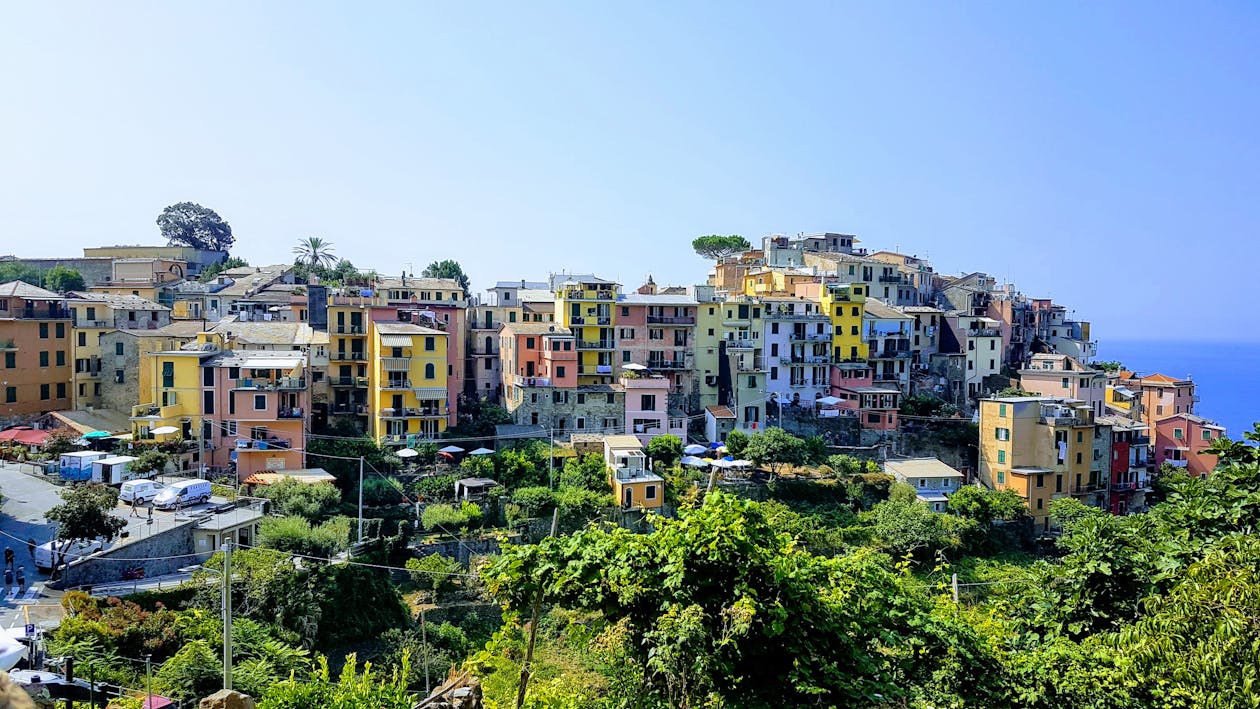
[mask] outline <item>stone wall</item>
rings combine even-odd
[[[192,555],[195,550],[193,530],[197,521],[191,520],[184,524],[71,563],[56,586],[64,588],[115,582],[122,580],[123,572],[134,567],[144,567],[145,577],[150,577],[176,573],[180,568],[203,563],[211,554]]]
[[[100,404],[102,408],[124,412],[129,415],[132,407],[138,403],[138,387],[140,358],[137,336],[119,331],[103,333],[100,338],[100,351],[103,353],[100,380],[101,391]],[[124,344],[124,354],[120,359],[115,353],[115,348],[118,341]],[[116,382],[116,372],[120,368],[123,373],[123,383]]]
[[[82,258],[14,258],[10,257],[2,259],[8,262],[25,265],[43,272],[47,271],[57,266],[61,266],[78,271],[84,278],[85,286],[89,287],[95,284],[110,281],[112,277],[113,265],[113,259],[98,257]]]

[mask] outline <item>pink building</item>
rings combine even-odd
[[[667,406],[670,384],[669,379],[662,375],[653,374],[637,377],[623,375],[620,381],[625,393],[625,420],[628,433],[632,433],[645,446],[653,437],[668,434],[674,435],[685,441],[687,432],[686,419],[682,417],[670,417]]]
[[[1141,406],[1140,416],[1144,423],[1153,428],[1160,419],[1185,413],[1192,414],[1198,400],[1194,383],[1189,376],[1183,379],[1177,379],[1159,373],[1142,376],[1122,370],[1119,374],[1120,382],[1124,388],[1135,393]]]
[[[1076,399],[1087,403],[1096,416],[1103,416],[1106,399],[1106,373],[1082,364],[1074,358],[1064,354],[1036,354],[1031,357],[1028,367],[1020,371],[1020,386],[1024,389],[1047,397]]]
[[[682,412],[698,406],[699,388],[695,373],[695,354],[697,303],[693,297],[684,294],[666,295],[639,292],[619,296],[614,320],[617,330],[615,368],[633,363],[649,367],[654,373],[665,377],[669,385],[667,401],[672,409]],[[639,290],[652,290],[656,286],[650,283]]]
[[[831,396],[840,400],[833,405],[837,408],[855,412],[862,427],[871,430],[896,430],[899,424],[899,411],[901,391],[895,387],[874,385],[872,370],[865,363],[840,363],[831,366]]]
[[[1189,474],[1201,477],[1212,471],[1218,462],[1216,456],[1203,453],[1215,440],[1225,435],[1225,428],[1213,422],[1193,414],[1182,413],[1159,420],[1155,428],[1154,459],[1157,467],[1166,462],[1176,467],[1185,468]]]
[[[237,479],[242,481],[253,473],[305,468],[304,435],[310,421],[310,392],[304,352],[238,351],[225,352],[201,362],[203,427],[208,445],[210,465],[225,468],[235,462]]]

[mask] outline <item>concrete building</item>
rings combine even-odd
[[[382,444],[411,447],[419,440],[435,438],[446,430],[450,418],[448,376],[448,333],[442,330],[405,322],[372,321],[369,326],[368,383],[369,420],[372,437]]]
[[[481,398],[493,403],[500,403],[504,392],[500,367],[498,330],[505,324],[531,321],[524,316],[525,297],[529,297],[527,291],[542,291],[545,302],[554,308],[554,301],[548,290],[547,282],[517,281],[500,281],[486,291],[490,294],[484,299],[470,302],[468,320],[468,340],[469,371],[465,383],[465,393],[470,396]]]
[[[71,314],[62,295],[19,281],[0,284],[0,420],[0,424],[26,423],[46,413],[70,408],[72,399],[72,365]]]
[[[814,400],[829,394],[833,336],[831,318],[818,302],[800,298],[763,298],[765,307],[763,338],[767,361],[766,391],[769,398],[788,406],[812,408]]]
[[[652,438],[661,435],[674,435],[685,441],[687,437],[687,419],[679,413],[674,413],[669,410],[668,400],[672,384],[665,375],[650,373],[640,374],[630,371],[621,374],[620,385],[624,392],[625,406],[624,419],[627,433],[635,436],[645,447]]]
[[[555,295],[555,312],[561,325],[573,331],[578,355],[578,384],[612,384],[615,378],[614,354],[617,348],[616,337],[616,304],[620,285],[591,275],[560,274],[551,278]]]
[[[905,393],[909,392],[912,330],[916,319],[876,299],[868,299],[865,304],[863,333],[868,350],[868,360],[873,371],[874,381],[891,384]]]
[[[558,438],[572,434],[619,433],[624,432],[626,407],[625,391],[618,385],[579,384],[579,355],[573,331],[553,323],[508,323],[499,332],[505,406],[518,425],[537,427]]]
[[[1057,354],[1036,354],[1031,357],[1028,367],[1020,371],[1020,386],[1026,390],[1045,396],[1083,400],[1097,416],[1104,416],[1106,407],[1107,379],[1105,372],[1088,367],[1069,355]]]
[[[609,470],[609,479],[615,497],[623,508],[658,509],[664,505],[664,479],[649,470],[639,439],[629,435],[609,435],[604,437],[604,458]]]
[[[729,406],[737,418],[736,426],[742,430],[753,431],[762,429],[767,407],[765,349],[763,340],[765,307],[759,300],[740,296],[719,304],[723,339],[719,343],[719,368],[718,373],[719,403]]]
[[[873,379],[873,373],[868,364],[850,362],[831,365],[830,395],[839,401],[834,404],[834,408],[857,417],[862,428],[879,431],[895,431],[899,425],[899,411],[902,393],[896,386],[876,383]]]
[[[118,329],[105,331],[100,335],[101,365],[99,407],[129,414],[133,406],[142,401],[141,392],[152,392],[155,373],[150,357],[156,352],[178,350],[195,339],[202,330],[201,322],[179,321],[155,330]]]
[[[255,473],[305,468],[305,432],[308,428],[311,413],[309,383],[305,353],[229,350],[201,360],[202,418],[209,463],[216,468],[234,467],[238,481],[242,482]]]
[[[619,369],[630,363],[645,366],[668,381],[668,407],[680,415],[699,409],[699,380],[696,375],[696,331],[698,302],[689,294],[667,295],[651,293],[620,294],[616,303],[617,332],[615,361]],[[655,284],[648,284],[648,289],[655,289]]]
[[[1216,467],[1218,457],[1205,452],[1212,443],[1226,434],[1225,428],[1207,419],[1193,414],[1181,413],[1157,421],[1155,429],[1154,462],[1156,469],[1166,463],[1186,470],[1191,476],[1204,477]]]
[[[1129,371],[1120,371],[1116,381],[1120,388],[1131,394],[1125,407],[1130,411],[1131,417],[1138,418],[1153,430],[1158,421],[1169,416],[1185,413],[1193,414],[1200,397],[1196,394],[1196,386],[1190,376],[1180,379],[1157,373],[1142,376]],[[1137,415],[1131,414],[1136,403]]]
[[[1144,510],[1145,506],[1145,494],[1150,490],[1150,476],[1153,460],[1151,456],[1151,439],[1146,424],[1121,416],[1103,416],[1096,421],[1110,429],[1110,482],[1111,486],[1109,507],[1112,514],[1120,515]]]
[[[945,512],[947,508],[948,496],[960,488],[963,478],[962,473],[935,458],[918,458],[905,460],[889,460],[884,462],[884,471],[894,476],[897,481],[909,485],[915,489],[917,499],[927,505],[935,512]]]
[[[125,356],[124,350],[115,343],[115,350],[108,352],[101,349],[101,337],[111,330],[155,330],[170,324],[170,309],[155,302],[138,296],[90,292],[72,292],[67,295],[67,303],[72,312],[74,333],[72,351],[74,366],[74,380],[72,388],[73,408],[80,409],[101,405],[103,365],[107,358],[116,366],[119,357]],[[136,403],[134,398],[127,406]]]

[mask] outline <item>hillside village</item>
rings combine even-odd
[[[712,593],[725,594],[761,564],[799,563],[819,574],[862,573],[929,612],[933,592],[976,614],[999,607],[1005,582],[1032,594],[1089,529],[1122,530],[1190,485],[1225,485],[1215,468],[1247,461],[1216,423],[1200,416],[1194,379],[1097,361],[1097,334],[1065,304],[1027,294],[983,272],[941,275],[926,258],[867,247],[855,234],[829,233],[699,238],[693,247],[713,260],[695,285],[619,284],[594,273],[511,274],[474,293],[459,263],[436,262],[421,274],[361,272],[320,239],[299,243],[294,264],[248,265],[244,253],[185,245],[96,247],[75,256],[0,259],[0,388],[0,446],[6,499],[15,475],[47,489],[47,518],[0,524],[10,547],[50,543],[63,557],[9,598],[53,598],[59,606],[23,641],[28,659],[74,654],[108,682],[116,706],[156,697],[137,665],[111,655],[154,656],[163,699],[186,705],[231,680],[222,665],[244,664],[235,686],[272,708],[362,693],[360,706],[450,705],[507,707],[532,662],[542,668],[529,706],[606,706],[632,683],[650,686],[641,706],[681,706],[700,697],[725,697],[723,706],[772,706],[767,689],[674,686],[683,671],[623,648],[613,661],[575,639],[575,621],[591,637],[666,624],[665,616],[608,616],[578,578],[551,577],[543,622],[529,572],[580,553],[607,571],[649,552],[691,558],[676,534],[714,534],[727,515],[743,516],[767,556],[750,560],[723,546]],[[835,678],[793,679],[801,693],[816,683],[825,705],[899,706],[935,680],[905,666],[859,689]],[[1062,677],[1030,679],[1021,664],[1008,686],[968,698],[968,680],[938,690],[960,706],[1060,706],[1085,689]],[[314,656],[340,659],[359,646],[381,668],[380,685],[320,675]],[[174,622],[192,613],[204,627],[173,638],[126,639],[117,628]],[[97,547],[57,514],[72,499],[103,514]],[[272,580],[234,579],[234,611],[216,595],[225,562],[271,569]],[[243,621],[253,634],[228,664],[215,659],[223,624]],[[1098,592],[1133,593],[1110,618],[1133,618],[1150,584]],[[138,492],[141,479],[178,493],[169,507]],[[1083,643],[1088,634],[1078,620],[1063,620],[1061,643]],[[835,647],[791,651],[837,658]],[[1052,698],[1025,702],[1030,686]],[[1115,696],[1089,706],[1130,706]],[[779,549],[779,531],[797,541]]]

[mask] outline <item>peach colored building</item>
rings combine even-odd
[[[698,302],[689,295],[664,295],[634,293],[620,295],[616,304],[616,351],[614,366],[616,372],[629,363],[645,366],[664,378],[668,385],[668,406],[680,412],[698,406],[699,386],[696,376],[695,352]]]
[[[887,431],[896,430],[898,426],[901,391],[893,386],[878,386],[874,384],[872,370],[865,363],[842,363],[831,366],[831,396],[840,400],[833,404],[834,408],[851,411],[858,417],[860,425],[865,429]]]
[[[203,427],[206,431],[210,465],[221,468],[235,462],[238,481],[254,473],[305,468],[304,435],[310,417],[309,384],[306,369],[306,356],[300,352],[274,352],[237,350],[224,352],[201,362]]]
[[[1143,376],[1123,370],[1119,375],[1119,383],[1127,390],[1135,394],[1137,401],[1140,405],[1140,419],[1154,430],[1158,421],[1169,416],[1194,413],[1194,407],[1198,400],[1195,384],[1189,376],[1183,379],[1178,379],[1157,373]]]
[[[19,281],[0,284],[0,423],[24,423],[41,414],[70,408],[73,373],[72,366],[71,314],[62,295]]]
[[[1193,476],[1204,476],[1215,468],[1217,461],[1216,456],[1203,453],[1216,440],[1225,435],[1225,428],[1211,421],[1193,414],[1181,413],[1158,420],[1155,429],[1154,458],[1157,467],[1166,462],[1176,467],[1183,468]]]
[[[1045,397],[1073,399],[1087,403],[1096,416],[1104,416],[1107,396],[1107,380],[1106,373],[1083,364],[1073,357],[1062,354],[1036,354],[1031,357],[1029,365],[1020,372],[1020,387]]]

